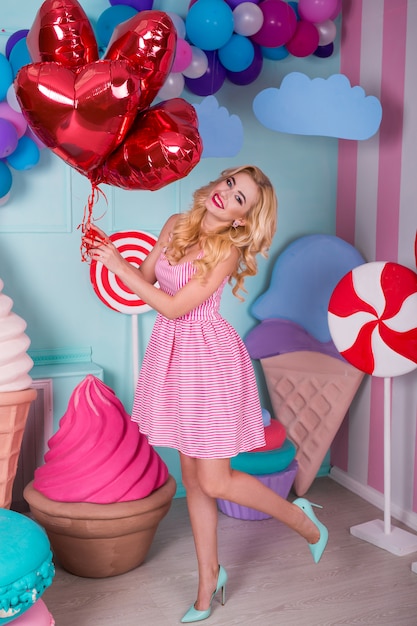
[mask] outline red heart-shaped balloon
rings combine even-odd
[[[107,158],[103,164],[92,173],[92,182],[96,184],[104,183],[130,190],[155,190],[184,177],[193,169],[200,159],[203,147],[198,130],[198,119],[194,107],[183,99],[175,98],[161,103],[138,115],[131,129],[121,145]]]
[[[143,109],[147,108],[152,102],[165,81],[171,69],[175,54],[176,42],[176,30],[170,17],[165,12],[150,10],[140,12],[128,20],[116,26],[110,41],[104,58],[112,60],[122,59],[130,62],[135,69],[141,81],[141,95],[139,107]]]
[[[131,65],[126,61],[110,61],[106,60],[88,64],[75,73],[57,63],[41,63],[24,66],[18,72],[15,83],[16,95],[24,115],[32,129],[46,146],[85,175],[97,166],[122,142],[135,118],[140,95],[140,81]]]
[[[38,12],[26,39],[28,49],[33,62],[57,62],[68,68],[77,69],[84,65],[98,60],[98,48],[94,32],[86,14],[77,0],[45,0]]]

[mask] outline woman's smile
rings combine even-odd
[[[217,193],[216,193],[212,196],[212,200],[213,202],[218,208],[223,209],[224,209],[224,206],[223,201],[219,194]]]

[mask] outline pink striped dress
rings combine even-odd
[[[235,330],[219,313],[220,298],[228,278],[206,301],[184,316],[171,320],[158,313],[144,358],[135,394],[132,417],[152,445],[174,448],[191,457],[204,458],[228,458],[265,444],[262,414],[253,367],[245,345]],[[192,262],[186,262],[171,266],[163,254],[156,264],[156,275],[161,289],[172,295],[190,280],[195,271]]]

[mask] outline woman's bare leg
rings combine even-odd
[[[316,543],[320,537],[320,533],[317,527],[305,514],[300,508],[280,496],[253,476],[248,474],[231,469],[229,459],[196,459],[197,463],[198,482],[202,490],[209,496],[214,499],[218,498],[234,502],[243,506],[253,508],[271,516],[282,522],[295,531],[312,544]]]
[[[195,605],[196,610],[206,610],[209,606],[212,594],[216,587],[219,567],[217,537],[217,526],[218,516],[216,500],[202,491],[198,480],[197,459],[180,454],[183,483],[186,489],[187,503],[192,529],[197,558],[199,580],[197,598]]]

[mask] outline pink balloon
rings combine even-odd
[[[337,0],[337,4],[336,8],[333,12],[329,17],[329,19],[333,20],[337,19],[336,18],[340,13],[342,9],[342,0]]]
[[[301,18],[314,23],[320,23],[330,18],[338,8],[338,0],[299,0],[298,5],[298,11]]]
[[[296,32],[293,37],[286,45],[287,50],[294,56],[299,57],[306,57],[313,53],[317,49],[319,40],[319,33],[315,25],[310,22],[303,20],[297,22]]]
[[[182,72],[188,68],[192,61],[192,49],[189,43],[183,39],[178,38],[176,43],[176,47],[174,59],[172,67],[171,72],[175,73]]]
[[[264,47],[278,47],[287,43],[294,35],[297,23],[297,17],[293,8],[288,4],[282,0],[264,0],[260,5],[264,18],[263,23],[259,31],[251,37],[252,41]]]

